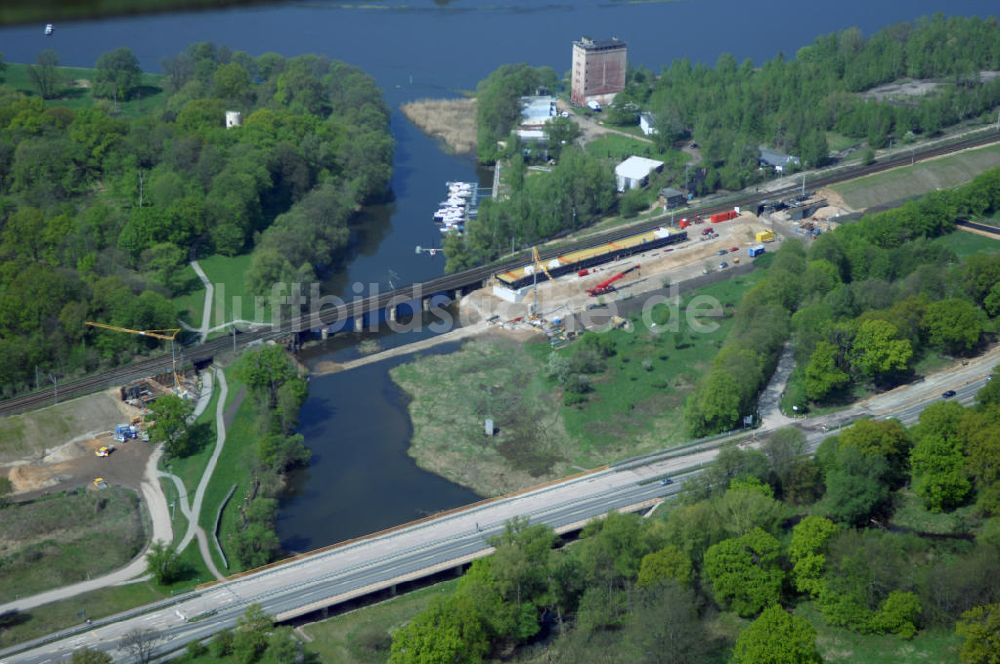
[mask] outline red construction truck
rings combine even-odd
[[[734,210],[729,210],[729,211],[718,213],[711,215],[710,220],[711,223],[718,223],[727,221],[735,218],[738,216],[738,212]]]

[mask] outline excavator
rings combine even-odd
[[[623,271],[616,274],[602,281],[593,287],[586,290],[589,295],[593,297],[597,297],[611,292],[615,290],[614,283],[620,280],[629,274],[638,270],[640,266],[637,264]]]

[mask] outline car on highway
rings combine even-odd
[[[665,486],[669,485],[673,483],[672,479],[668,477],[664,478],[662,478],[659,482],[661,486]]]
[[[951,398],[955,396],[956,396],[956,392],[953,390],[948,390],[942,393],[942,398]]]

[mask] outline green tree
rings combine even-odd
[[[274,624],[273,617],[265,613],[260,604],[255,603],[248,606],[243,615],[238,618],[234,631],[232,648],[234,657],[243,664],[250,664],[257,661],[268,647],[268,639]]]
[[[716,644],[698,615],[696,594],[686,585],[671,581],[666,581],[640,591],[637,595],[633,608],[626,616],[623,627],[623,643],[616,661],[639,662],[646,664],[699,664],[707,660],[717,648]],[[592,661],[584,657],[575,661]]]
[[[62,77],[58,69],[59,61],[57,53],[51,49],[46,49],[39,53],[36,59],[36,65],[28,65],[28,75],[39,94],[44,99],[51,99],[59,95]]]
[[[932,511],[937,512],[960,505],[973,489],[967,474],[967,462],[964,449],[966,412],[962,406],[953,402],[940,402],[930,406],[921,413],[919,423],[914,429],[916,443],[910,454],[910,463],[912,470],[912,483],[914,490],[923,500],[926,507]],[[975,439],[974,433],[967,438]]]
[[[869,319],[860,324],[849,353],[853,369],[863,377],[877,382],[907,369],[914,353],[909,339],[899,339],[897,327],[885,320]]]
[[[757,527],[774,534],[785,516],[786,511],[783,505],[772,497],[770,486],[757,481],[752,485],[748,485],[746,480],[734,479],[725,494],[715,500],[714,506],[722,527],[732,536],[744,535]],[[767,493],[761,492],[760,487],[766,488]]]
[[[831,521],[823,517],[810,515],[806,517],[793,528],[791,542],[789,548],[789,560],[793,563],[792,576],[796,589],[815,597],[821,593],[824,587],[822,578],[825,570],[826,559],[824,551],[829,540],[838,530],[837,526]]]
[[[436,598],[428,608],[394,633],[389,660],[390,664],[454,664],[458,662],[478,663],[483,662],[490,649],[489,637],[477,611],[467,609],[459,597]]]
[[[157,540],[150,544],[146,554],[147,570],[156,580],[160,585],[169,585],[178,579],[183,569],[176,547]]]
[[[816,647],[816,631],[808,621],[801,617],[790,614],[779,606],[773,605],[763,611],[759,617],[739,634],[731,661],[734,664],[818,664],[823,661]]]
[[[870,629],[876,633],[892,633],[908,639],[913,637],[917,630],[916,623],[921,613],[921,605],[915,593],[903,591],[892,591],[871,618]]]
[[[849,384],[851,377],[838,366],[839,348],[825,341],[817,343],[805,369],[805,393],[807,398],[813,401],[821,401]]]
[[[963,664],[998,664],[1000,660],[1000,604],[989,604],[975,607],[963,613],[955,627],[956,633],[964,638],[960,653],[960,657]]]
[[[934,302],[928,305],[923,320],[923,327],[931,344],[951,353],[969,352],[978,345],[984,329],[982,311],[966,300],[954,298]]]
[[[290,627],[281,627],[273,630],[268,640],[266,651],[260,661],[264,664],[289,664],[297,662],[301,648],[301,643],[294,635]],[[308,656],[302,660],[309,663]]]
[[[163,286],[172,293],[178,293],[185,284],[182,279],[182,275],[185,264],[186,252],[178,246],[168,242],[151,245],[143,254],[142,263],[143,268],[152,278],[156,282]]]
[[[112,98],[122,101],[129,99],[132,93],[140,84],[142,73],[137,59],[131,49],[124,47],[101,55],[96,62],[96,71],[93,89],[94,96],[106,98]]]
[[[152,416],[154,421],[153,425],[149,428],[150,440],[155,443],[163,443],[165,452],[168,457],[182,457],[191,453],[190,442],[190,424],[188,420],[194,409],[193,404],[175,395],[171,394],[158,398],[151,406]]]
[[[676,546],[669,545],[659,550],[648,554],[641,559],[637,583],[639,587],[653,586],[668,581],[672,581],[682,584],[689,584],[692,579],[692,566],[690,558]]]
[[[778,602],[784,577],[780,564],[781,544],[771,535],[758,527],[742,536],[725,540],[708,548],[704,560],[704,571],[709,582],[714,599],[724,608],[731,608],[740,615],[746,617],[756,615],[768,605]]]
[[[897,420],[873,420],[868,419],[857,421],[839,435],[839,448],[853,448],[865,456],[873,458],[881,457],[889,463],[891,475],[887,475],[894,487],[900,486],[905,480],[907,474],[909,457],[912,446],[912,438],[903,425]]]
[[[258,443],[257,458],[262,464],[278,473],[282,473],[294,467],[308,464],[311,457],[311,451],[304,445],[303,436],[299,434],[288,436],[280,434],[271,434],[260,438]]]
[[[297,371],[282,346],[272,345],[261,349],[243,353],[236,365],[236,374],[239,380],[246,384],[267,407],[272,409],[277,405],[279,390],[286,382],[297,377]]]
[[[222,99],[243,103],[247,101],[252,90],[250,76],[243,66],[235,62],[231,62],[222,65],[216,70],[213,76],[213,80],[216,96]]]
[[[70,661],[71,664],[112,664],[113,658],[108,654],[102,651],[94,650],[87,647],[83,647],[74,651]]]
[[[865,455],[854,447],[842,447],[837,451],[834,465],[826,473],[826,494],[822,502],[825,512],[833,519],[842,523],[859,526],[866,524],[871,517],[889,499],[889,487],[885,480],[890,472],[890,468],[884,457],[876,455]]]

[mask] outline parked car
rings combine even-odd
[[[723,249],[719,249],[721,250],[718,250],[717,254],[721,256],[725,255],[730,252],[727,251],[729,250]]]
[[[730,253],[735,253],[739,251],[739,248],[737,247],[731,247],[729,250]]]
[[[728,263],[724,262],[722,262],[719,264],[719,268],[721,269],[725,269],[728,267]]]

